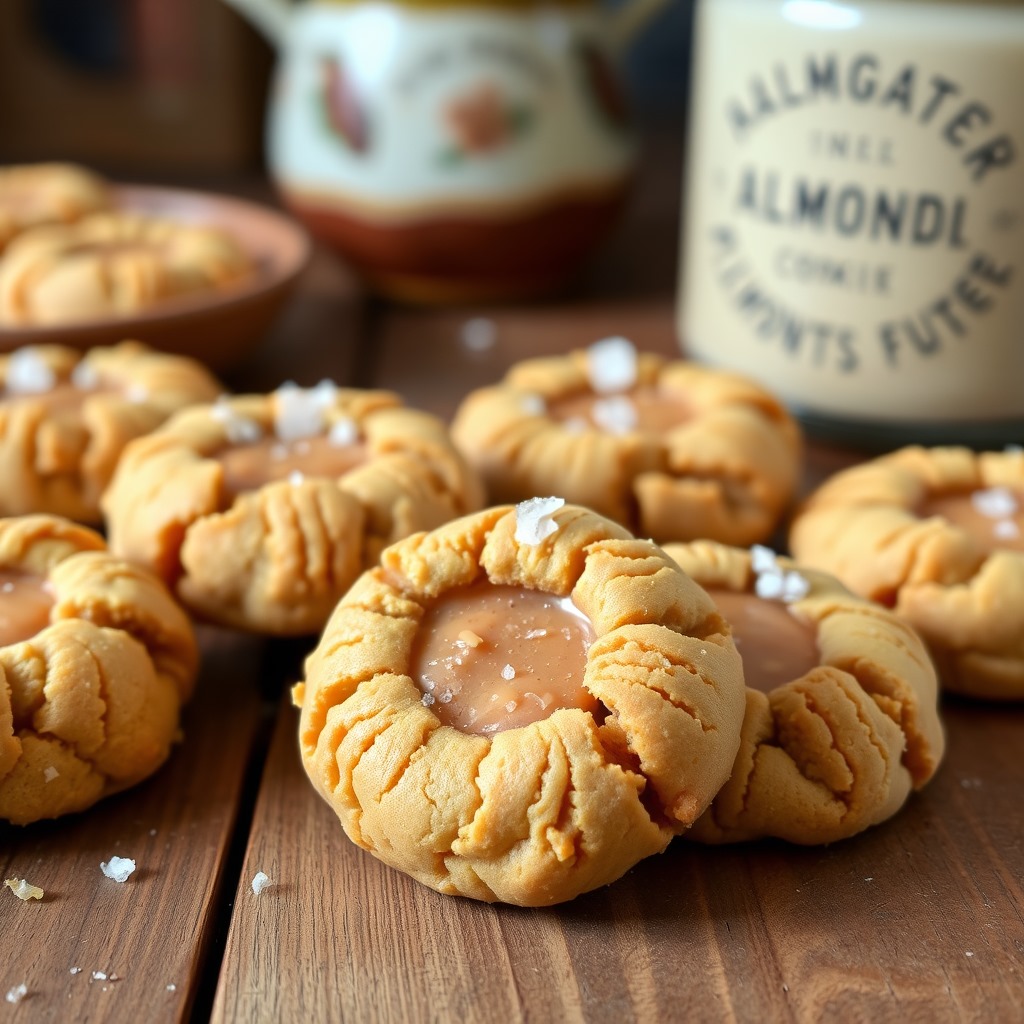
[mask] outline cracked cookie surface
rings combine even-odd
[[[825,482],[801,507],[791,526],[790,545],[798,560],[833,573],[855,592],[889,606],[920,633],[931,650],[943,688],[969,696],[1001,700],[1024,700],[1024,552],[1019,547],[1019,508],[1024,501],[1024,452],[976,452],[960,447],[927,448],[912,446],[842,472]],[[933,508],[944,498],[986,493],[1003,494],[1019,506],[1016,515],[988,518],[994,531],[1004,521],[1017,538],[1017,548],[977,534]]]
[[[22,578],[42,580],[48,600],[44,623],[28,636],[0,645],[0,818],[19,825],[83,810],[102,798],[131,786],[153,773],[166,760],[178,731],[180,705],[191,695],[199,658],[190,622],[159,581],[150,574],[108,554],[99,534],[50,515],[0,520],[0,571],[13,578],[3,585],[15,587]]]
[[[708,537],[744,546],[769,536],[794,495],[800,472],[802,444],[798,425],[774,397],[743,377],[681,361],[668,361],[649,353],[636,356],[635,380],[621,393],[597,392],[590,350],[579,350],[565,356],[534,359],[514,365],[501,383],[472,392],[462,401],[452,424],[452,438],[484,478],[492,502],[516,502],[538,494],[556,493],[618,521],[638,535],[664,542]],[[682,418],[670,416],[652,424],[632,423],[627,401],[631,393],[640,400],[677,406]],[[575,414],[563,420],[556,410],[595,399],[609,429],[600,429]]]
[[[240,396],[182,412],[158,431],[128,446],[103,501],[112,550],[156,571],[190,610],[209,621],[277,635],[300,635],[318,631],[345,590],[389,543],[480,507],[483,492],[479,480],[453,446],[443,423],[431,415],[405,407],[392,392],[325,387],[314,389],[283,388],[268,395]],[[341,433],[338,449],[359,445],[359,454],[339,473],[302,470],[234,486],[235,464],[224,459],[227,452],[261,445],[256,464],[270,472],[280,447],[282,466],[298,456],[303,445],[319,445],[328,453]]]
[[[740,660],[726,627],[707,595],[650,541],[635,539],[622,527],[581,507],[566,505],[551,516],[556,531],[532,544],[517,539],[517,510],[495,507],[404,540],[384,551],[380,565],[363,574],[336,607],[293,695],[301,707],[300,750],[309,779],[338,815],[349,838],[385,862],[442,893],[529,906],[550,905],[614,881],[639,860],[660,851],[699,817],[727,777],[738,745],[744,698]],[[479,736],[442,723],[410,673],[419,624],[434,601],[484,581],[566,597],[590,620],[595,637],[586,654],[582,683],[598,706],[596,711],[564,706],[529,724]]]
[[[156,352],[134,341],[113,346],[93,348],[87,353],[61,346],[26,347],[0,357],[0,477],[5,483],[0,495],[0,515],[49,513],[91,524],[100,523],[99,499],[127,442],[160,426],[173,412],[195,402],[211,401],[222,389],[206,369],[192,359]]]
[[[748,686],[741,743],[731,775],[688,837],[715,844],[771,836],[802,844],[826,843],[851,836],[896,814],[911,792],[924,786],[936,771],[944,752],[944,738],[937,708],[937,684],[934,670],[922,641],[907,624],[885,609],[852,594],[832,576],[780,558],[781,569],[798,573],[806,583],[806,594],[784,606],[816,634],[818,661],[800,676],[764,691]],[[666,547],[665,551],[714,596],[721,591],[754,597],[755,576],[750,552],[705,541]]]

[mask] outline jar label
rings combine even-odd
[[[869,7],[857,30],[824,33],[787,22],[776,5],[726,0],[704,4],[700,17],[681,290],[681,333],[688,353],[755,375],[798,408],[854,418],[954,420],[1005,418],[1024,415],[1024,103],[1024,9],[955,12],[955,7]]]

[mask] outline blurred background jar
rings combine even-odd
[[[280,53],[267,130],[269,170],[285,202],[320,237],[336,246],[378,291],[403,300],[457,302],[537,295],[562,285],[604,237],[621,208],[635,167],[636,143],[616,63],[639,29],[668,0],[631,0],[613,12],[595,0],[391,0],[309,0],[292,6],[277,0],[229,0],[273,39]]]
[[[751,374],[784,397],[818,435],[886,446],[913,441],[989,444],[1024,440],[1024,1],[954,2],[950,0],[699,0],[696,16],[691,118],[680,286],[679,331],[685,351],[700,359]]]

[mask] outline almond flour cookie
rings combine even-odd
[[[838,474],[810,496],[792,525],[791,547],[798,560],[834,573],[855,592],[891,607],[920,633],[929,646],[944,689],[988,699],[1020,700],[1024,695],[1024,454],[1019,450],[979,453],[960,447],[933,448],[909,447]]]
[[[613,881],[644,857],[661,851],[700,816],[728,775],[737,749],[744,699],[740,660],[724,622],[705,593],[650,541],[633,539],[620,525],[559,499],[533,499],[517,507],[492,508],[400,542],[384,551],[379,565],[362,575],[335,610],[293,696],[301,709],[300,748],[307,775],[338,815],[351,841],[439,892],[527,906],[551,905]]]
[[[0,167],[0,253],[16,237],[26,230],[44,225],[73,223],[85,215],[110,208],[111,200],[106,184],[100,177],[83,168],[69,164],[51,163]]]
[[[635,533],[661,542],[709,537],[743,546],[769,537],[794,494],[802,464],[799,427],[775,398],[744,378],[694,364],[638,353],[625,339],[611,339],[565,356],[529,360],[512,367],[502,383],[470,393],[460,406],[453,423],[452,438],[484,478],[492,501],[519,501],[534,494],[555,492],[624,524]]]
[[[121,451],[129,441],[156,428],[173,412],[195,402],[211,401],[223,389],[200,364],[190,359],[154,352],[137,343],[126,342],[116,346],[93,349],[86,354],[60,346],[25,347],[0,359],[0,515],[48,512],[91,524],[100,522],[99,495],[108,484]]]
[[[157,432],[128,446],[103,504],[113,551],[155,570],[195,614],[212,621],[271,634],[296,635],[319,631],[344,590],[387,544],[480,507],[482,486],[449,440],[445,426],[433,416],[404,407],[394,393],[337,388],[327,380],[311,390],[288,385],[269,395],[236,397],[184,411]]]
[[[197,666],[197,644],[186,616],[155,577],[108,554],[100,535],[54,516],[31,516],[0,520],[0,818],[18,825],[82,810],[106,796],[138,783],[162,765],[178,732],[180,706],[191,694]]]
[[[853,595],[831,575],[797,566],[762,547],[747,551],[706,541],[666,546],[665,551],[706,590],[729,622],[743,662],[747,691],[742,739],[730,778],[688,836],[713,844],[771,836],[802,844],[826,843],[851,836],[896,814],[911,792],[920,788],[935,774],[945,746],[938,713],[936,675],[922,641],[907,624],[882,607]]]
[[[37,228],[18,237],[8,247],[0,261],[0,324],[8,326],[68,324],[138,314],[172,299],[219,292],[245,279],[255,269],[247,252],[231,234],[221,228],[160,219],[121,211],[95,214],[71,225]]]

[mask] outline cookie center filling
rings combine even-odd
[[[366,443],[359,441],[341,444],[322,434],[285,442],[271,435],[250,443],[232,446],[221,451],[217,456],[224,470],[224,488],[232,498],[275,481],[313,477],[337,479],[366,462],[368,457]]]
[[[50,623],[50,615],[54,601],[45,577],[13,570],[0,570],[0,647],[29,640]]]
[[[972,491],[930,496],[917,510],[920,517],[940,516],[967,532],[989,552],[1000,550],[1024,551],[1024,493],[1005,487],[994,487]]]
[[[617,394],[602,395],[589,392],[561,397],[549,401],[548,412],[551,417],[570,428],[603,430],[608,433],[625,433],[633,431],[661,434],[687,422],[694,416],[685,397],[677,393],[650,386],[640,386]]]
[[[735,642],[743,663],[745,683],[748,687],[766,692],[801,677],[820,664],[820,652],[817,642],[817,631],[811,623],[798,615],[785,603],[777,600],[761,598],[751,593],[712,588],[709,593],[721,613],[731,625]]]
[[[424,694],[422,699],[444,723],[467,733],[489,735],[545,719],[560,707],[596,711],[598,703],[583,685],[587,651],[595,636],[591,621],[566,597],[482,581],[444,594],[426,610],[419,627],[413,653],[411,674]]]

